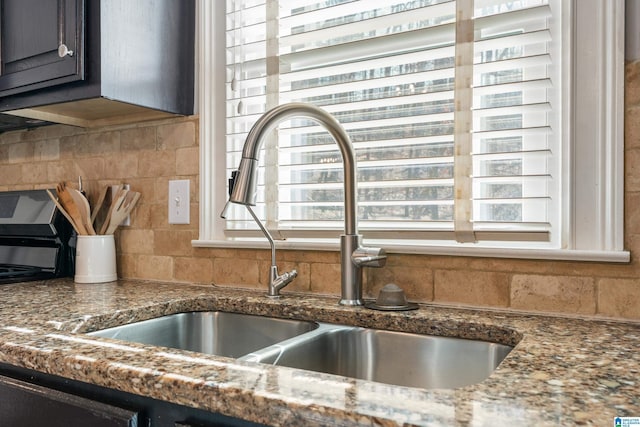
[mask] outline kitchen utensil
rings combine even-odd
[[[107,217],[111,205],[112,195],[112,188],[110,185],[106,185],[101,191],[92,211],[91,220],[93,226],[96,231],[99,232]],[[119,187],[116,191],[116,194],[119,189]]]
[[[119,207],[123,202],[125,198],[128,191],[123,188],[119,188],[115,195],[112,202],[106,217],[100,229],[99,234],[107,234],[107,231],[110,227],[111,222],[111,218],[115,209]]]
[[[78,234],[79,234],[78,228],[77,227],[74,221],[65,209],[60,203],[56,197],[52,194],[50,190],[47,189],[46,191],[49,196],[55,205],[62,214],[69,222]]]
[[[67,190],[71,195],[78,208],[83,224],[89,235],[95,235],[96,233],[94,229],[90,219],[91,213],[90,207],[88,201],[84,195],[80,191],[73,188],[67,188]]]
[[[60,202],[67,212],[72,219],[78,234],[85,235],[89,234],[84,224],[83,219],[78,207],[73,198],[67,189],[65,182],[60,182],[56,188],[57,192]]]
[[[108,228],[106,234],[113,234],[118,226],[123,222],[130,213],[135,206],[140,196],[140,192],[129,191],[125,190],[125,196],[121,204],[115,207],[111,214],[110,219],[110,223]]]

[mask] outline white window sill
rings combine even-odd
[[[388,253],[435,255],[452,256],[506,258],[538,260],[628,263],[630,259],[630,251],[601,251],[534,248],[497,248],[475,244],[444,245],[424,244],[409,245],[405,244],[390,244],[386,242],[371,240],[366,240],[364,245],[382,247]],[[239,239],[235,240],[192,240],[192,247],[252,249],[269,249],[270,247],[266,240]],[[305,250],[336,251],[340,250],[338,242],[301,240],[290,239],[285,241],[276,241],[276,250]]]

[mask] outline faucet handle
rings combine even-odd
[[[278,274],[277,266],[272,264],[270,271],[270,280],[269,285],[268,292],[267,296],[274,298],[279,298],[280,296],[279,292],[283,288],[289,284],[292,280],[296,278],[298,274],[295,269],[289,272],[286,272],[282,274]]]
[[[386,264],[387,256],[385,250],[381,248],[369,247],[358,247],[351,255],[352,262],[359,267],[382,267]]]

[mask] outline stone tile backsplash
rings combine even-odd
[[[59,125],[0,134],[0,191],[52,187],[60,180],[75,181],[81,174],[90,199],[94,199],[103,185],[125,182],[143,194],[133,214],[131,226],[117,231],[118,267],[120,277],[182,282],[213,283],[219,285],[266,289],[270,252],[266,250],[194,248],[190,242],[198,237],[199,156],[197,116],[116,127],[85,129]],[[367,269],[365,279],[365,294],[374,298],[382,286],[393,281],[405,289],[410,300],[448,304],[631,319],[640,320],[640,263],[637,256],[640,251],[640,132],[640,61],[626,66],[625,184],[626,224],[625,246],[633,254],[630,264],[503,259],[391,254],[385,269]],[[339,255],[335,252],[282,250],[277,253],[280,270],[298,269],[299,276],[285,291],[309,292],[318,294],[339,295],[340,281]],[[169,225],[167,221],[167,198],[168,180],[188,178],[191,182],[191,225]]]

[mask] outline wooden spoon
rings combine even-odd
[[[79,234],[87,236],[88,232],[84,225],[82,217],[74,200],[71,195],[67,190],[65,182],[60,182],[56,188],[57,192],[60,202],[67,212],[72,219],[76,226],[76,230]]]
[[[93,227],[90,219],[91,215],[90,207],[88,201],[84,195],[80,191],[73,188],[67,188],[68,193],[69,192],[75,203],[81,216],[83,224],[89,235],[97,235]]]

